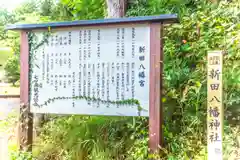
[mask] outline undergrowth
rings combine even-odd
[[[213,3],[207,0],[140,0],[135,0],[130,3],[126,16],[134,16],[157,15],[167,13],[178,13],[180,21],[180,23],[166,26],[164,30],[164,85],[163,89],[164,99],[164,146],[161,150],[161,155],[148,155],[148,119],[146,118],[87,116],[51,116],[50,121],[46,122],[41,130],[40,135],[35,142],[33,155],[39,160],[145,160],[152,157],[164,160],[202,160],[207,159],[206,119],[207,115],[206,55],[208,50],[223,50],[227,53],[224,56],[224,72],[223,70],[225,116],[224,123],[224,160],[231,160],[236,154],[240,154],[240,113],[240,33],[240,4],[239,0],[232,0],[231,2],[223,0],[218,3]],[[103,11],[100,9],[96,12],[92,12],[90,17],[102,17]],[[78,8],[74,12],[79,11],[77,2],[71,0],[71,8]],[[95,8],[101,8],[102,4],[96,3]],[[84,4],[86,8],[91,7],[91,4]],[[80,16],[80,12],[75,14]],[[75,19],[79,19],[76,15]]]
[[[224,132],[224,159],[231,159],[231,156],[239,151],[240,131],[239,125],[240,77],[240,24],[240,5],[239,1],[231,1],[233,2],[222,1],[217,4],[202,0],[186,0],[182,1],[152,0],[148,1],[142,0],[138,0],[131,3],[126,16],[132,16],[155,15],[166,13],[179,13],[180,23],[165,27],[164,38],[164,117],[164,147],[157,159],[176,160],[194,159],[195,160],[203,160],[207,158],[206,119],[207,110],[206,101],[206,59],[207,51],[212,50],[222,50],[226,51],[224,58],[224,101],[225,109]],[[38,159],[51,160],[76,160],[80,159],[97,160],[145,160],[155,155],[148,155],[148,120],[144,118],[108,117],[74,116],[68,117],[52,117],[52,120],[46,123],[42,130],[41,134],[36,143],[34,154],[38,156]],[[186,43],[182,43],[183,39]]]

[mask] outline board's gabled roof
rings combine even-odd
[[[51,28],[64,27],[83,26],[88,26],[110,24],[132,23],[143,22],[154,22],[173,23],[178,22],[178,18],[176,14],[163,14],[165,15],[151,16],[134,17],[118,18],[101,19],[93,20],[84,20],[76,21],[56,22],[47,23],[31,24],[15,24],[6,26],[6,29],[9,30],[29,30],[46,28],[51,27]]]

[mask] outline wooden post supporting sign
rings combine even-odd
[[[207,97],[208,105],[208,109],[207,113],[208,113],[207,119],[208,135],[207,133],[208,139],[208,159],[211,160],[222,160],[223,158],[223,150],[222,146],[223,136],[223,93],[222,73],[223,59],[223,52],[221,51],[212,51],[208,53],[208,71],[207,75],[208,79],[207,85],[208,83],[208,99]]]
[[[162,103],[161,99],[162,95],[161,96],[162,90],[162,80],[163,62],[163,58],[162,39],[162,35],[163,25],[160,23],[154,23],[150,25],[150,56],[151,54],[150,61],[151,66],[150,81],[150,98],[149,119],[149,146],[152,153],[154,153],[158,152],[159,148],[163,144],[162,125],[163,118],[162,111]]]
[[[20,150],[29,151],[33,150],[32,149],[33,129],[33,115],[30,111],[29,98],[29,62],[29,51],[27,33],[24,31],[21,32],[21,37],[20,60],[20,87],[20,101],[21,105],[20,106],[19,125],[19,134],[18,141]]]

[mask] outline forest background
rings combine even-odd
[[[5,24],[62,21],[105,18],[103,17],[142,16],[177,13],[181,23],[168,26],[164,29],[164,87],[162,100],[164,108],[164,146],[160,155],[148,155],[148,118],[87,116],[49,116],[47,121],[42,120],[42,125],[37,125],[39,134],[34,141],[33,154],[18,152],[15,145],[10,146],[12,160],[36,159],[41,160],[145,160],[153,156],[158,156],[158,159],[177,160],[202,160],[207,159],[207,125],[206,121],[207,113],[206,56],[208,50],[225,50],[223,71],[224,95],[224,159],[231,160],[237,153],[240,157],[240,56],[240,0],[234,0],[125,0],[123,15],[114,7],[112,14],[109,2],[119,3],[119,0],[62,0],[58,1],[52,0],[26,0],[14,9],[10,11],[5,8],[0,8],[0,48],[9,48],[9,50],[0,50],[0,71],[5,74],[4,80],[15,85],[19,84],[20,71],[19,60],[19,33],[11,31],[5,32]],[[9,118],[5,125],[12,124],[16,116]]]

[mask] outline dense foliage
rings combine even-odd
[[[18,56],[12,56],[14,57],[10,57],[7,61],[5,67],[5,69],[4,67],[6,73],[5,73],[8,78],[8,80],[11,84],[12,82],[14,86],[15,84],[20,78],[20,64],[19,64],[20,62]]]
[[[0,8],[0,47],[8,47],[12,48],[13,56],[9,58],[4,67],[6,73],[6,77],[10,83],[14,83],[19,80],[19,65],[20,41],[19,36],[20,36],[18,32],[6,31],[5,28],[7,24],[20,23],[32,23],[48,21],[56,21],[71,20],[72,16],[71,12],[67,10],[66,5],[65,7],[62,3],[56,2],[53,0],[27,0],[22,3],[22,4],[12,11],[11,12],[4,8]]]
[[[225,159],[229,159],[231,153],[235,150],[240,151],[240,116],[239,118],[240,95],[240,3],[238,0],[226,1],[222,1],[215,3],[205,0],[135,0],[129,2],[129,7],[126,16],[154,15],[166,13],[179,13],[180,23],[165,27],[164,38],[164,96],[163,100],[164,104],[164,135],[165,145],[160,155],[157,155],[159,159],[178,160],[187,159],[202,160],[206,159],[206,117],[207,113],[206,98],[206,59],[207,51],[212,50],[223,50],[227,53],[224,56],[224,93],[225,115],[224,153]],[[154,155],[148,155],[148,124],[146,118],[103,117],[85,116],[66,116],[62,117],[53,117],[42,129],[41,135],[37,139],[34,154],[38,159],[51,160],[71,160],[78,159],[101,160],[121,159],[132,160],[145,160]],[[104,1],[68,0],[63,0],[57,6],[65,8],[63,19],[83,19],[102,18],[105,14],[105,10]],[[46,12],[39,14],[46,17],[40,19],[47,20],[60,20],[50,14],[53,11],[42,7]],[[51,16],[45,13],[48,11]],[[55,13],[59,12],[57,8]]]
[[[192,0],[184,1],[175,1],[153,0],[149,1],[139,0],[130,4],[127,16],[153,15],[167,13],[178,13],[180,18],[180,24],[172,25],[165,28],[164,65],[164,95],[165,123],[164,128],[165,148],[162,149],[161,159],[177,160],[184,159],[206,159],[206,59],[207,51],[215,49],[227,51],[224,57],[224,89],[225,93],[224,101],[226,113],[225,120],[225,139],[224,143],[225,159],[229,158],[230,153],[239,142],[234,140],[239,137],[239,127],[235,125],[239,123],[238,110],[239,106],[240,86],[239,58],[240,54],[239,49],[240,36],[239,33],[240,27],[239,6],[238,2],[221,2],[217,4],[205,1],[196,1]],[[144,160],[152,156],[147,154],[148,128],[146,119],[118,119],[94,117],[85,117],[73,116],[71,117],[57,118],[46,125],[41,137],[43,144],[42,153],[43,157],[55,157],[60,154],[63,159],[79,159],[84,157],[88,159],[132,159]],[[77,2],[71,1],[72,8],[78,7]],[[90,17],[103,17],[96,11],[96,15]],[[181,43],[183,39],[188,43]],[[102,4],[98,4],[100,8]]]

